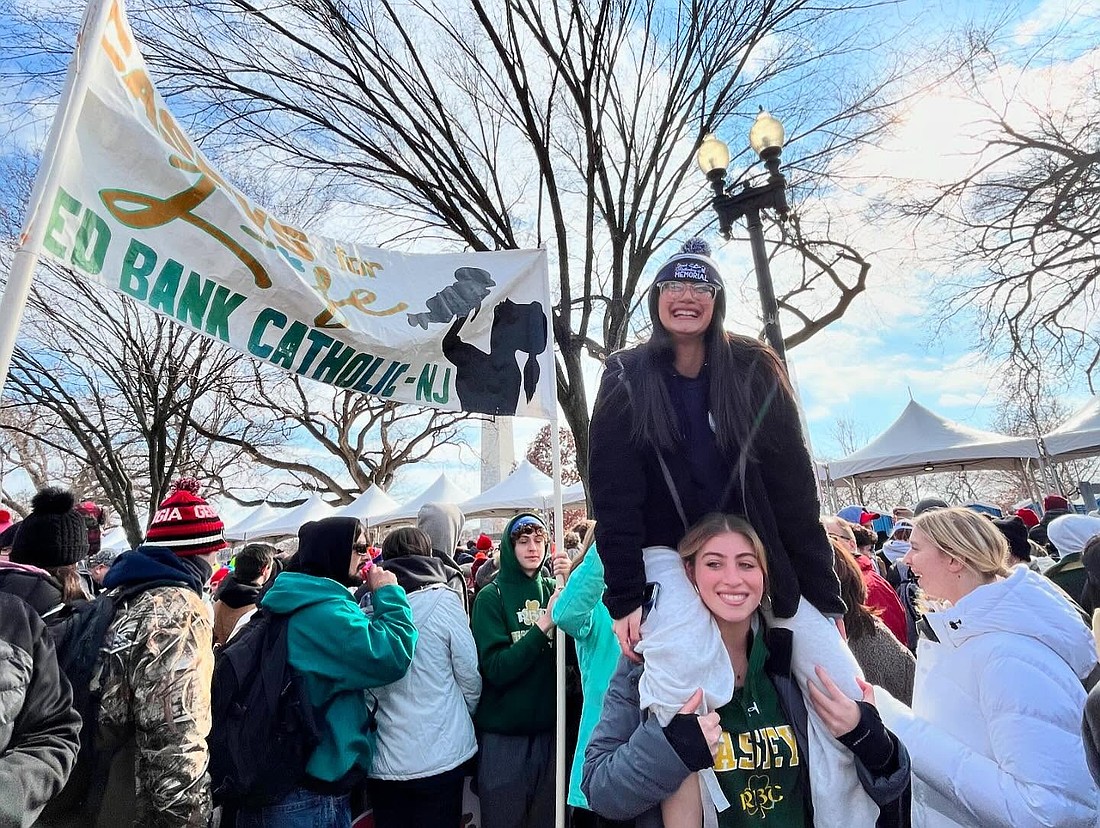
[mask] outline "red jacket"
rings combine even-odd
[[[909,646],[905,611],[896,593],[888,581],[878,574],[872,561],[863,555],[856,555],[855,557],[863,577],[867,591],[867,606],[881,611],[880,617],[883,622],[903,645]]]

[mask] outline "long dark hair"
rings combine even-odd
[[[715,297],[711,322],[704,334],[708,383],[708,407],[713,418],[719,447],[727,458],[738,461],[743,475],[744,465],[754,457],[754,449],[759,441],[773,436],[760,432],[759,427],[768,409],[780,394],[793,395],[785,369],[774,350],[754,339],[724,331],[725,291],[720,289]],[[638,445],[674,450],[680,439],[679,425],[662,374],[669,370],[673,356],[673,340],[660,321],[658,311],[659,287],[651,286],[648,302],[653,329],[650,339],[635,349],[639,356],[639,371],[631,377],[634,418],[632,437]]]
[[[848,638],[855,641],[873,633],[875,628],[874,619],[882,612],[867,605],[867,588],[857,563],[851,553],[837,540],[829,538],[834,555],[834,566],[841,588],[841,597],[847,608],[843,618]]]

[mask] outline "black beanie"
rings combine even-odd
[[[1028,530],[1022,519],[1015,515],[1000,519],[993,519],[994,523],[1007,540],[1011,554],[1016,558],[1023,561],[1030,561],[1031,557],[1030,545],[1028,541]]]
[[[942,499],[934,497],[930,497],[919,500],[913,508],[914,513],[914,517],[918,516],[928,511],[936,509],[944,509],[949,508],[949,504]]]
[[[318,577],[328,578],[346,585],[353,585],[359,582],[350,576],[349,571],[353,546],[361,526],[356,518],[334,516],[306,523],[298,529],[299,547],[290,565],[290,570]]]
[[[89,547],[88,531],[83,515],[75,510],[75,499],[71,493],[56,487],[48,487],[39,491],[32,499],[32,512],[21,523],[13,541],[10,559],[14,563],[27,564],[45,568],[52,568],[75,564],[87,556]]]

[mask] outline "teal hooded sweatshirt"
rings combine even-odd
[[[571,770],[567,801],[570,805],[589,808],[581,787],[584,754],[592,733],[601,716],[604,697],[619,662],[621,651],[613,631],[611,615],[602,600],[605,589],[604,568],[596,549],[592,547],[586,552],[583,561],[573,569],[563,590],[553,608],[552,621],[575,640],[583,692],[583,702],[576,749]]]
[[[391,683],[403,677],[410,666],[418,634],[404,590],[398,585],[383,586],[373,593],[374,616],[367,618],[344,585],[332,579],[296,572],[282,572],[260,602],[263,608],[277,614],[290,614],[287,644],[289,665],[302,675],[308,696],[315,710],[324,710],[321,741],[306,765],[307,774],[324,782],[337,782],[354,768],[369,772],[374,751],[375,735],[369,726],[369,712],[373,703],[366,690]]]
[[[511,519],[503,534],[500,547],[500,568],[496,579],[478,591],[471,614],[471,626],[477,648],[483,681],[482,695],[474,719],[479,732],[509,735],[526,735],[553,732],[555,724],[555,661],[550,638],[534,624],[545,611],[548,601],[556,586],[554,580],[544,575],[542,567],[529,577],[520,568],[509,535],[516,520],[534,515],[522,514]]]

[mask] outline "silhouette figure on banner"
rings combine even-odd
[[[442,342],[443,355],[456,367],[455,388],[463,410],[496,415],[514,415],[518,407],[521,389],[529,403],[535,394],[540,374],[537,357],[546,350],[548,343],[548,319],[540,302],[518,304],[506,299],[495,306],[488,354],[461,339],[459,335],[470,316],[462,316],[454,322]],[[528,355],[521,373],[516,357],[518,351]]]
[[[419,326],[427,331],[429,323],[447,323],[454,319],[467,316],[480,307],[482,302],[489,294],[489,289],[496,285],[490,273],[480,268],[470,267],[460,267],[455,270],[453,283],[437,293],[426,301],[427,312],[409,313],[407,317],[410,326]]]

